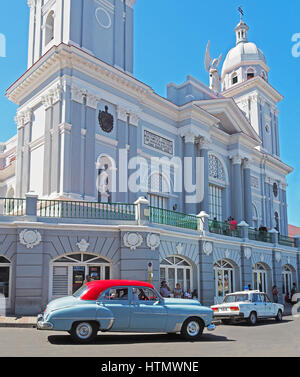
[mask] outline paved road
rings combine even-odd
[[[92,345],[74,345],[68,334],[53,332],[42,332],[35,329],[24,329],[0,328],[0,356],[45,356],[49,357],[54,356],[74,357],[79,356],[108,357],[143,357],[147,356],[158,357],[162,356],[169,357],[235,356],[300,356],[300,319],[295,319],[287,316],[281,324],[272,320],[261,323],[255,327],[251,327],[246,324],[238,324],[230,326],[218,326],[213,333],[205,332],[201,340],[197,342],[185,342],[178,335],[154,334],[124,334],[100,333]]]

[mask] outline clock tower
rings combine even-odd
[[[109,64],[130,74],[133,74],[133,19],[134,7],[136,0],[28,0],[28,4],[30,8],[29,43],[28,64],[28,68],[38,61],[51,47],[60,45],[62,43],[68,45],[72,45]]]

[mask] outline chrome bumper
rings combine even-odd
[[[52,330],[53,328],[53,324],[49,322],[45,321],[44,322],[44,318],[42,314],[40,314],[39,316],[38,314],[37,321],[37,329],[40,330]]]
[[[213,324],[212,324],[208,326],[207,325],[207,330],[211,332],[215,330],[216,328],[217,327]]]

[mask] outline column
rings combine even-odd
[[[242,245],[241,250],[241,288],[242,290],[247,286],[250,284],[252,285],[252,249],[248,247]]]
[[[29,192],[30,188],[30,149],[29,145],[31,140],[31,131],[32,115],[32,111],[31,109],[27,109],[24,113],[24,138],[23,157],[22,178],[22,186],[21,197],[24,197],[27,192]]]
[[[27,3],[30,9],[30,14],[29,29],[29,33],[28,52],[28,68],[29,68],[33,65],[34,61],[34,50],[35,38],[34,34],[35,30],[35,9],[36,11],[35,4],[35,0],[28,0]]]
[[[203,211],[210,215],[209,204],[209,159],[208,154],[210,146],[210,142],[209,140],[205,138],[201,138],[201,139],[198,145],[199,147],[199,153],[200,157],[204,159],[204,196],[203,200],[200,204],[199,212],[198,213]]]
[[[85,139],[85,169],[84,192],[84,199],[89,201],[93,201],[98,200],[96,193],[96,178],[97,171],[95,167],[95,128],[96,124],[95,122],[98,105],[100,98],[92,94],[88,93],[86,97],[86,109],[85,128],[86,132]]]
[[[139,123],[139,118],[137,114],[131,113],[130,114],[129,119],[128,132],[128,136],[127,145],[130,146],[128,156],[129,160],[133,159],[131,158],[136,158],[138,154],[137,151],[138,147],[137,142],[138,144],[138,132],[137,128]],[[128,201],[129,203],[133,203],[137,200],[140,195],[140,193],[135,193],[128,190]],[[130,171],[128,171],[128,175],[131,175]]]
[[[43,196],[48,196],[51,192],[51,162],[52,154],[51,156],[52,150],[52,136],[51,132],[52,128],[53,110],[52,103],[52,97],[50,93],[48,93],[42,97],[42,101],[44,106],[45,112],[45,130],[44,153],[44,158],[43,181]]]
[[[249,159],[245,159],[243,164],[244,168],[244,208],[245,214],[244,219],[250,227],[254,224],[252,224],[253,220],[252,205],[252,199],[251,178],[251,170],[250,163]]]
[[[243,219],[243,213],[242,192],[242,172],[241,167],[242,161],[241,157],[237,155],[232,158],[233,172],[232,198],[232,207],[233,205],[232,211],[233,215],[232,215],[238,223],[242,221]]]
[[[196,184],[196,154],[195,137],[196,135],[192,132],[187,132],[184,136],[185,147],[184,150],[184,191],[185,195],[184,199],[185,205],[185,213],[189,214],[193,214],[197,215],[199,213],[197,210],[197,203],[188,203],[189,197],[195,196],[195,192],[190,192],[192,187],[192,186]]]
[[[22,195],[22,180],[23,158],[24,136],[24,118],[22,115],[18,115],[15,117],[15,121],[17,125],[18,129],[17,134],[18,134],[17,141],[17,146],[16,165],[16,197],[21,199]]]
[[[117,201],[119,202],[128,203],[129,198],[128,197],[128,151],[129,145],[127,145],[128,137],[128,118],[129,116],[125,108],[118,106],[117,111],[117,138],[118,142],[117,157],[117,166],[118,170],[117,179]]]

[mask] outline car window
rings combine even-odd
[[[121,288],[111,288],[105,291],[104,294],[102,294],[100,298],[103,300],[114,301],[127,301],[128,299],[128,288],[123,287]]]
[[[252,302],[257,303],[258,303],[262,302],[261,295],[259,294],[253,294],[253,297]]]
[[[153,290],[146,288],[133,288],[132,292],[133,296],[133,301],[150,301],[155,302],[159,300],[159,298],[155,293]]]
[[[81,285],[83,286],[79,288],[73,295],[73,297],[78,298],[82,296],[88,289],[89,288],[85,285]]]
[[[230,303],[243,302],[248,301],[248,294],[233,294],[231,295],[227,295],[224,300],[223,302],[226,303]]]

